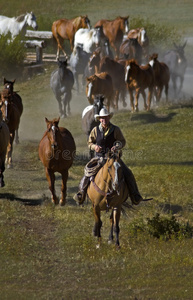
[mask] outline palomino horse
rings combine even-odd
[[[79,46],[77,45],[82,45],[83,50],[87,52],[87,53],[91,53],[99,46],[100,42],[100,27],[96,28],[90,29],[85,28],[81,28],[75,33],[74,40],[74,47]]]
[[[154,90],[156,98],[156,101],[159,102],[161,98],[163,88],[165,87],[166,102],[167,100],[168,102],[168,91],[170,76],[170,72],[168,67],[165,63],[161,62],[158,61],[158,54],[155,53],[151,55],[149,59],[149,63],[152,67],[154,72],[155,84],[155,88]]]
[[[6,79],[5,77],[4,80],[4,89],[8,89],[11,95],[11,99],[15,104],[17,107],[19,111],[20,115],[20,118],[23,112],[23,106],[22,99],[18,93],[14,91],[14,86],[15,80],[11,81]],[[15,137],[15,141],[17,145],[19,142],[19,138],[18,131],[16,128]]]
[[[98,73],[86,78],[87,80],[86,91],[86,95],[88,100],[90,104],[93,104],[95,96],[95,95],[102,94],[104,95],[107,100],[107,104],[106,104],[108,111],[110,110],[110,106],[114,107],[114,95],[113,84],[111,76],[107,73],[105,72],[101,72],[103,73]]]
[[[16,105],[12,100],[11,95],[8,89],[4,89],[1,93],[1,109],[4,121],[7,123],[10,133],[10,142],[7,149],[7,155],[6,160],[8,168],[12,166],[12,157],[13,147],[13,143],[15,136],[15,131],[18,130],[20,121],[20,113]]]
[[[184,49],[186,45],[187,41],[181,46],[177,46],[174,42],[174,45],[175,49],[167,52],[164,56],[163,60],[169,68],[172,81],[173,85],[174,92],[174,96],[175,96],[180,93],[183,85],[184,77],[185,72],[187,67],[187,61],[184,54]],[[180,84],[178,90],[177,89],[177,78],[179,78],[180,82]]]
[[[129,20],[128,22],[129,16],[125,17],[120,17],[120,16],[113,20],[107,20],[103,19],[98,21],[95,25],[94,27],[101,26],[103,26],[103,32],[104,34],[108,39],[111,45],[115,52],[116,57],[119,57],[119,50],[121,43],[123,39],[124,33],[127,33],[129,30]]]
[[[94,101],[93,105],[90,105],[85,108],[82,113],[82,128],[86,135],[88,141],[88,138],[92,129],[96,126],[100,123],[95,120],[95,116],[97,113],[98,115],[100,111],[104,106],[103,101],[104,103],[104,96],[102,95],[96,95],[94,99]],[[90,157],[92,158],[94,154],[92,150],[90,150]]]
[[[125,182],[123,173],[121,165],[121,161],[119,155],[113,152],[107,159],[104,165],[98,172],[94,179],[90,184],[87,190],[87,194],[93,205],[93,209],[95,221],[93,232],[95,237],[97,237],[99,242],[101,238],[101,229],[102,225],[101,216],[101,211],[105,211],[110,208],[112,211],[110,218],[111,224],[111,228],[109,237],[109,241],[112,242],[113,240],[113,232],[115,232],[116,238],[115,243],[118,248],[119,246],[119,224],[122,204],[128,199],[129,193],[127,186]]]
[[[63,61],[58,61],[58,66],[59,68],[52,72],[51,75],[50,82],[50,86],[58,102],[59,107],[59,111],[62,118],[67,116],[66,106],[68,109],[68,114],[69,116],[71,112],[70,109],[70,103],[72,96],[72,90],[74,83],[74,78],[73,74],[71,70],[67,68],[67,60]]]
[[[62,127],[58,127],[58,125],[60,118],[49,121],[46,117],[45,120],[47,125],[47,129],[42,138],[39,144],[39,157],[45,168],[46,176],[49,184],[49,188],[51,192],[52,196],[52,202],[55,204],[65,205],[66,201],[66,193],[67,187],[68,171],[72,164],[74,159],[75,155],[76,148],[74,140],[71,134],[67,129]],[[59,172],[62,176],[62,181],[61,196],[60,203],[56,195],[55,188],[55,172]]]
[[[71,50],[73,50],[74,44],[74,36],[77,30],[81,28],[89,28],[90,30],[90,20],[89,20],[87,15],[85,16],[81,16],[71,19],[61,19],[53,22],[52,29],[53,37],[56,39],[57,43],[57,52],[56,59],[59,59],[60,51],[61,49],[65,57],[67,57],[67,55],[62,45],[65,39],[66,40],[70,40]]]
[[[0,16],[0,35],[8,35],[6,34],[10,33],[12,38],[13,40],[17,35],[21,34],[24,36],[26,32],[27,26],[29,26],[36,30],[38,28],[35,15],[34,16],[33,12],[31,12],[19,16],[17,17],[10,18],[5,16]]]
[[[2,117],[1,106],[0,107],[0,187],[2,187],[5,185],[4,181],[4,177],[3,173],[5,169],[5,161],[7,150],[7,148],[9,144],[10,140],[10,136],[9,129],[6,123],[4,122]]]
[[[142,48],[137,39],[135,38],[129,38],[125,40],[124,40],[121,45],[120,48],[120,58],[129,59],[134,59],[139,63],[137,64],[141,64],[142,60]]]
[[[138,28],[130,30],[127,36],[127,38],[137,38],[138,41],[142,48],[143,52],[145,58],[148,59],[149,51],[149,39],[147,35],[147,33],[144,27],[140,28]]]
[[[125,71],[125,81],[127,85],[130,97],[130,99],[132,111],[138,111],[138,102],[139,94],[141,93],[143,97],[144,101],[144,109],[149,111],[150,110],[151,102],[154,86],[154,75],[152,67],[148,64],[144,66],[139,66],[136,61],[133,59],[126,62]],[[145,89],[148,88],[148,103],[146,103],[146,98]],[[134,100],[133,93],[135,90],[135,109],[134,106]]]

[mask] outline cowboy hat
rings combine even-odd
[[[111,119],[113,115],[113,113],[109,113],[107,109],[104,107],[100,110],[99,114],[96,114],[95,117],[96,122],[97,121],[101,118],[109,116],[110,118]]]

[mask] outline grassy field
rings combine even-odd
[[[128,98],[126,109],[121,109],[113,115],[113,123],[121,127],[127,142],[123,155],[123,160],[131,169],[135,175],[140,191],[144,197],[153,197],[153,201],[145,202],[128,210],[121,216],[120,227],[120,240],[121,248],[118,252],[114,246],[107,243],[109,231],[109,213],[102,213],[102,243],[100,248],[96,250],[96,241],[92,234],[94,220],[90,202],[79,208],[72,199],[83,173],[84,166],[88,160],[88,153],[85,136],[81,128],[81,112],[88,103],[83,90],[79,95],[74,89],[71,105],[72,117],[60,120],[60,125],[68,128],[74,136],[77,148],[77,156],[69,173],[67,203],[65,207],[54,207],[51,203],[43,166],[38,157],[38,144],[46,128],[45,117],[50,118],[58,117],[58,107],[49,85],[50,75],[56,65],[45,65],[45,71],[32,77],[16,81],[15,88],[23,98],[24,108],[19,131],[20,145],[14,145],[13,160],[13,168],[5,171],[5,187],[0,190],[0,299],[17,300],[24,299],[87,299],[91,300],[106,299],[131,299],[141,300],[145,299],[191,300],[193,293],[193,240],[185,235],[186,231],[182,230],[176,238],[174,234],[168,235],[169,229],[174,229],[175,221],[170,221],[170,228],[166,226],[159,239],[152,235],[153,228],[159,232],[164,219],[177,221],[181,229],[192,228],[193,224],[193,158],[193,133],[192,128],[193,108],[191,78],[189,90],[187,94],[187,76],[184,87],[183,97],[166,105],[163,100],[158,108],[153,104],[151,112],[147,113],[140,109],[138,114],[131,114]],[[175,24],[179,29],[190,34],[192,26],[191,9],[193,5],[191,1],[147,1],[120,1],[96,1],[65,1],[57,1],[57,6],[53,7],[53,1],[19,1],[15,2],[11,0],[9,6],[0,4],[1,14],[12,15],[32,10],[46,22],[62,15],[72,16],[87,13],[93,22],[102,17],[113,18],[119,14],[126,15],[126,6],[129,15],[145,15],[153,20]],[[61,176],[56,173],[56,192],[60,194]],[[149,221],[155,222],[151,228]]]

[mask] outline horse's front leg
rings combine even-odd
[[[134,99],[133,92],[131,88],[129,88],[128,91],[129,91],[130,103],[132,111],[133,113],[134,111]]]
[[[114,236],[113,238],[113,209],[110,216],[110,218],[111,230],[110,231],[108,243],[111,244],[113,240]]]
[[[47,168],[45,169],[46,173],[46,177],[48,181],[50,191],[51,191],[52,197],[52,201],[56,206],[59,202],[58,199],[56,195],[55,188],[55,176],[54,172]]]
[[[19,144],[19,140],[18,129],[16,129],[15,134],[15,143],[18,144]]]
[[[139,97],[140,89],[136,89],[135,98],[135,111],[138,112],[139,110],[138,105],[138,101]],[[145,103],[145,102],[144,101],[144,103]]]
[[[96,246],[98,247],[100,246],[101,236],[101,232],[102,222],[100,218],[100,210],[99,205],[94,205],[93,207],[93,211],[95,220],[95,224],[93,230],[93,232],[94,236],[98,237],[98,241],[100,243]]]
[[[120,219],[121,207],[117,207],[113,209],[113,230],[115,234],[116,239],[115,244],[118,247],[120,247],[119,240],[119,231],[120,233],[119,223]]]
[[[141,92],[144,102],[144,110],[147,110],[146,95],[145,90],[141,90]]]
[[[64,206],[66,202],[66,196],[67,184],[68,174],[68,170],[66,170],[61,173],[62,175],[62,183],[61,194],[61,198],[59,204],[62,206]]]
[[[153,92],[153,88],[149,88],[148,97],[147,104],[147,108],[146,108],[148,112],[150,109],[152,96]]]
[[[13,147],[13,143],[15,135],[15,132],[11,132],[13,133],[10,133],[10,143],[8,144],[6,158],[7,168],[11,168],[12,166],[12,157]]]

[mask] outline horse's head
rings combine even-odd
[[[94,100],[94,105],[93,103],[94,110],[94,114],[99,114],[100,110],[103,108],[104,104],[104,100],[105,98],[103,94],[97,94],[99,95],[95,95]]]
[[[140,28],[138,35],[138,40],[141,45],[141,46],[145,45],[145,42],[146,44],[148,39],[146,31],[144,28]]]
[[[186,62],[186,59],[184,53],[184,49],[187,43],[187,41],[185,41],[185,42],[182,46],[178,45],[178,47],[174,42],[174,46],[178,55],[178,62],[179,64],[182,63]]]
[[[107,164],[108,171],[110,182],[111,180],[111,189],[112,187],[113,191],[116,191],[119,196],[120,190],[120,184],[123,178],[123,174],[121,165],[120,160],[120,152],[116,152],[118,151],[114,152],[109,152],[106,164]]]
[[[45,119],[47,126],[47,135],[51,145],[52,149],[57,149],[58,146],[57,141],[57,135],[59,131],[58,123],[59,123],[60,118],[55,119],[51,120],[51,121],[46,118]]]
[[[3,120],[7,123],[9,122],[9,118],[11,111],[12,106],[11,105],[12,101],[11,103],[11,94],[9,90],[10,89],[4,89],[1,93],[0,98],[1,100],[0,101],[1,109],[3,117]]]
[[[95,66],[99,65],[100,60],[100,56],[101,50],[99,47],[97,50],[93,51],[93,52],[89,59],[89,67],[91,68]]]
[[[127,17],[118,17],[118,18],[120,21],[120,28],[123,33],[128,33],[129,29],[129,16],[125,16]]]
[[[4,88],[7,89],[12,93],[13,93],[13,91],[15,80],[11,81],[10,81],[5,78],[4,79]]]
[[[87,82],[86,88],[86,92],[87,98],[90,104],[93,104],[93,99],[92,95],[93,93],[93,89],[95,85],[96,75],[91,75],[91,76],[86,78]]]
[[[67,59],[64,60],[63,61],[59,60],[57,61],[59,69],[58,73],[61,81],[65,78],[66,71],[68,63],[67,65]]]
[[[36,21],[36,17],[33,12],[29,12],[31,13],[27,13],[25,17],[27,25],[31,27],[36,30],[38,29],[38,26]]]
[[[158,54],[156,53],[152,54],[149,58],[149,63],[151,66],[152,67],[153,67],[158,58]]]
[[[81,23],[79,28],[86,28],[90,29],[91,28],[90,21],[87,15],[83,16],[82,15],[80,20],[82,21],[79,23]]]
[[[94,43],[96,46],[97,48],[99,46],[101,37],[101,31],[100,27],[97,27],[92,29],[93,31],[92,39]]]
[[[125,68],[125,82],[128,83],[130,75],[130,73],[133,73],[138,65],[135,59],[130,59],[132,60],[128,60],[126,63]]]

